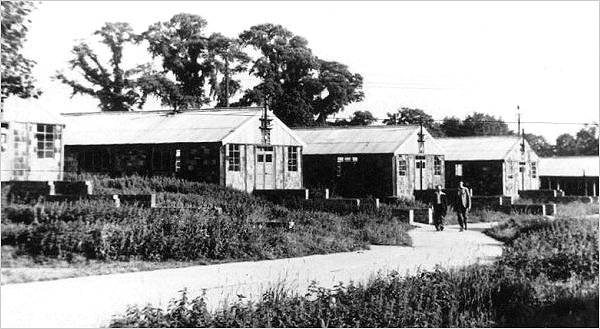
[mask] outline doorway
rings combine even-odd
[[[257,158],[256,171],[256,189],[274,189],[274,179],[273,156],[274,154],[272,146],[267,147],[263,146],[259,146],[257,149],[256,160]]]

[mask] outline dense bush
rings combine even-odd
[[[252,196],[245,193],[214,185],[161,177],[145,178],[137,176],[118,178],[88,176],[75,178],[93,180],[95,193],[157,193],[158,208],[144,208],[132,206],[115,207],[111,202],[96,200],[86,200],[71,202],[47,202],[43,208],[21,204],[2,204],[2,244],[16,246],[19,251],[30,255],[71,259],[74,254],[80,254],[92,259],[113,260],[136,259],[158,261],[169,260],[239,260],[289,257],[364,249],[373,243],[381,244],[410,245],[410,238],[406,232],[410,227],[390,217],[385,218],[367,213],[348,214],[343,216],[325,212],[292,210]],[[295,222],[294,230],[265,227],[265,222]]]
[[[458,270],[439,269],[404,278],[396,273],[376,278],[365,284],[350,284],[327,289],[310,286],[308,295],[299,295],[283,289],[267,291],[257,302],[242,301],[210,313],[202,296],[192,300],[184,293],[180,299],[172,301],[167,310],[150,307],[132,307],[123,315],[115,318],[110,326],[117,327],[349,327],[582,327],[598,327],[598,220],[553,223],[528,220],[512,224],[518,233],[511,236],[500,260],[491,266],[476,265]],[[554,272],[548,270],[560,265],[560,261],[547,261],[550,251],[563,261],[568,257],[577,257],[573,253],[576,249],[583,252],[576,261]],[[555,273],[570,273],[567,281]],[[532,266],[520,260],[515,262],[515,258],[524,257]],[[581,248],[590,250],[587,255]],[[541,271],[531,271],[535,266]]]

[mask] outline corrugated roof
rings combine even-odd
[[[73,113],[63,114],[67,127],[64,133],[65,145],[101,145],[124,144],[147,144],[201,142],[217,142],[221,141],[243,124],[253,118],[262,115],[259,108],[243,108],[241,109],[193,110],[176,113],[169,111],[106,112],[84,113]]]
[[[444,138],[436,138],[438,144],[445,152],[445,159],[448,161],[463,161],[486,160],[502,160],[506,158],[508,154],[520,140],[518,136],[474,136],[470,137]]]
[[[52,124],[63,124],[64,122],[60,116],[53,114],[42,107],[39,100],[31,98],[25,99],[17,97],[9,97],[4,102],[3,106],[2,121],[9,122],[26,122]]]
[[[600,157],[596,156],[570,156],[566,157],[539,158],[539,168],[538,170],[539,176],[571,176],[576,177],[583,176],[584,172],[586,176],[599,176]]]
[[[312,154],[340,154],[393,153],[410,137],[420,129],[415,126],[368,126],[366,127],[346,127],[324,128],[307,128],[293,129],[300,138],[306,143],[306,147],[302,153],[309,155]]]

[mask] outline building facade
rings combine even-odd
[[[299,138],[269,111],[263,127],[263,111],[258,108],[191,110],[176,113],[172,111],[147,111],[116,113],[112,112],[64,114],[69,127],[65,133],[65,171],[103,173],[115,176],[137,174],[148,176],[169,176],[218,184],[249,192],[258,189],[297,189],[302,187],[302,158],[303,144]]]
[[[539,170],[541,189],[555,189],[564,191],[565,195],[588,196],[598,196],[600,158],[597,156],[568,156],[564,157],[540,158],[540,166]]]
[[[310,128],[294,130],[306,144],[304,152],[304,180],[307,187],[329,188],[333,194],[345,197],[386,197],[395,196],[412,197],[415,190],[433,189],[438,184],[444,186],[444,157],[443,152],[428,132],[423,128],[423,142],[419,148],[419,126],[368,126],[361,127]]]
[[[495,195],[518,196],[518,190],[532,190],[539,189],[539,160],[537,155],[526,141],[516,136],[475,136],[471,137],[445,138],[435,139],[446,153],[446,183],[448,188],[456,188],[460,180],[473,190],[473,195]]]
[[[48,181],[61,180],[63,176],[64,153],[62,133],[65,126],[60,117],[42,109],[35,99],[22,99],[17,97],[5,99],[1,120],[1,181]]]

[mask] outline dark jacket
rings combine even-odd
[[[471,208],[471,194],[469,189],[465,187],[463,188],[458,188],[455,207],[457,209],[467,209]]]
[[[437,196],[437,191],[433,194],[432,200],[434,211],[435,213],[439,213],[440,215],[445,216],[447,212],[448,203],[446,194],[443,192],[440,193],[440,203],[438,203]]]

